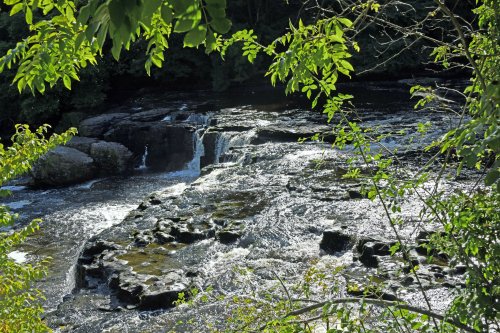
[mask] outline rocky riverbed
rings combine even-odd
[[[42,257],[49,251],[55,259],[51,275],[40,286],[49,294],[47,320],[54,329],[64,332],[163,332],[173,328],[178,320],[195,319],[191,330],[203,332],[204,320],[217,322],[228,305],[222,301],[195,308],[171,308],[179,293],[194,287],[203,290],[212,287],[218,292],[229,296],[262,291],[277,285],[277,275],[287,284],[295,283],[312,264],[321,267],[343,267],[340,295],[363,293],[352,286],[375,280],[385,283],[380,297],[391,300],[402,299],[418,305],[423,301],[408,265],[397,256],[391,257],[388,249],[396,242],[381,205],[364,198],[362,181],[343,179],[351,153],[349,148],[343,152],[331,149],[329,144],[313,142],[297,143],[298,139],[322,132],[328,142],[332,137],[324,116],[274,98],[248,104],[241,104],[218,98],[182,101],[158,98],[135,101],[107,114],[85,120],[80,127],[81,138],[69,145],[93,160],[94,173],[85,179],[110,176],[116,162],[129,172],[135,168],[135,176],[102,179],[96,183],[49,190],[22,190],[16,193],[16,202],[25,201],[25,219],[38,215],[46,216],[44,227],[31,246],[21,250]],[[351,88],[365,93],[356,108],[368,125],[380,127],[386,133],[406,132],[384,139],[384,146],[398,151],[405,172],[412,173],[418,168],[417,149],[456,125],[458,120],[446,114],[415,113],[407,99],[407,86],[390,84],[392,98],[380,100],[380,90],[384,83]],[[462,284],[461,270],[448,267],[447,259],[436,254],[434,262],[427,263],[422,245],[433,227],[420,220],[418,199],[410,198],[402,206],[400,233],[413,247],[411,262],[420,266],[418,274],[436,310],[445,308],[453,291]],[[440,185],[443,189],[467,186],[467,181],[445,178]],[[424,136],[417,133],[417,123],[432,122],[433,126]],[[95,152],[109,151],[111,146],[124,158],[119,159]],[[50,208],[41,207],[51,200],[59,203]],[[252,272],[241,279],[242,271]]]

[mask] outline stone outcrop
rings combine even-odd
[[[79,124],[79,132],[81,136],[97,138],[101,138],[105,132],[107,132],[111,126],[130,115],[129,113],[110,113],[86,119]]]

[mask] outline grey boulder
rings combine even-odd
[[[94,160],[88,155],[76,149],[67,147],[60,146],[50,151],[39,159],[32,169],[32,175],[34,180],[37,185],[52,186],[61,186],[73,184],[89,180],[95,176]]]
[[[132,152],[126,147],[120,143],[100,141],[91,144],[90,149],[90,155],[94,161],[99,172],[103,176],[119,174],[123,174],[132,168],[133,164],[132,158],[133,156]]]

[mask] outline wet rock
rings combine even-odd
[[[453,274],[460,275],[465,274],[467,270],[467,266],[465,265],[456,265],[453,269]]]
[[[331,138],[331,133],[328,133],[328,129],[323,126],[315,127],[287,127],[289,128],[267,126],[269,127],[258,128],[257,134],[253,140],[252,138],[251,144],[260,144],[268,142],[296,142],[302,138],[308,138],[313,136],[317,133],[325,133],[324,137],[326,142],[333,138]]]
[[[236,232],[228,230],[224,230],[217,233],[217,239],[222,243],[229,243],[234,242],[242,236],[243,235],[239,232]]]
[[[140,298],[145,288],[145,286],[142,281],[132,274],[128,272],[120,272],[112,275],[109,281],[109,287],[114,290],[119,300],[125,303],[132,304],[140,304]]]
[[[156,239],[159,244],[163,244],[175,241],[176,239],[175,237],[171,235],[164,232],[159,231],[155,233],[155,235]]]
[[[379,263],[380,261],[373,248],[369,245],[365,247],[364,246],[362,254],[358,257],[358,259],[361,263],[367,267],[372,268],[377,268],[379,267]],[[366,243],[369,244],[371,243]]]
[[[109,127],[107,131],[102,134],[102,138],[107,141],[116,142],[123,144],[137,156],[141,156],[144,154],[145,148],[148,143],[148,134],[151,127],[151,123],[144,123],[131,121],[128,119],[123,119]]]
[[[162,200],[158,195],[158,194],[155,193],[148,198],[148,202],[152,205],[158,205],[162,204],[163,201]]]
[[[217,141],[220,134],[219,132],[211,132],[207,131],[203,137],[203,143],[205,151],[204,157],[203,155],[200,160],[200,164],[201,168],[215,163],[217,158]]]
[[[82,252],[79,258],[82,262],[92,261],[96,255],[101,254],[107,250],[118,250],[122,247],[118,245],[109,241],[103,240],[99,240],[95,241],[91,241],[87,243]]]
[[[190,281],[187,276],[182,270],[172,270],[159,277],[152,283],[148,281],[148,285],[144,291],[140,294],[139,308],[146,310],[150,310],[166,308],[174,306],[174,302],[178,299],[179,293],[184,292],[188,288]]]
[[[154,242],[155,240],[155,238],[151,232],[152,231],[147,230],[143,232],[139,232],[135,235],[134,236],[134,244],[139,247],[144,247]]]
[[[376,239],[368,237],[363,237],[358,240],[356,248],[359,253],[363,253],[366,248],[375,255],[383,256],[387,256],[391,254],[389,249],[397,243],[394,241],[383,240],[381,239]]]
[[[170,233],[178,242],[189,244],[208,238],[207,234],[201,231],[197,230],[190,230],[185,226],[172,226]]]
[[[221,230],[216,233],[216,238],[222,243],[226,244],[234,242],[240,238],[243,235],[244,231],[244,224],[235,221],[233,222],[229,222],[225,221],[222,225],[220,223],[219,225],[223,226],[224,229]]]
[[[357,252],[360,254],[357,258],[361,263],[367,267],[372,268],[378,268],[380,263],[379,256],[390,256],[390,249],[396,242],[371,238],[364,237],[359,239],[356,247]]]
[[[361,199],[366,198],[366,196],[362,194],[360,190],[353,189],[349,189],[351,190],[348,190],[348,195],[350,199]]]
[[[120,120],[130,115],[127,113],[111,113],[109,114],[105,114],[95,117],[89,118],[81,122],[78,127],[80,135],[88,137],[97,138],[102,138],[104,134],[108,131],[110,127]]]
[[[152,169],[162,171],[174,171],[183,169],[188,162],[192,159],[194,152],[193,134],[195,130],[193,126],[186,124],[171,124],[163,122],[142,123],[126,120],[117,124],[111,128],[104,134],[104,138],[109,141],[119,142],[131,150],[137,156],[143,156],[147,145],[148,152],[146,160],[146,166]]]
[[[161,220],[157,221],[153,230],[153,232],[159,232],[157,231],[165,232],[169,232],[170,230],[170,228],[173,222],[172,220]]]
[[[91,144],[90,151],[90,156],[93,158],[98,170],[101,175],[105,176],[110,175],[123,174],[133,168],[132,158],[133,154],[130,150],[121,144],[114,142],[106,142],[102,141]]]
[[[354,245],[355,240],[353,236],[349,234],[342,230],[334,229],[336,230],[327,230],[323,232],[323,237],[320,243],[320,249],[321,249],[330,254],[334,254],[334,253],[342,251],[347,250]]]
[[[352,287],[347,290],[347,291],[350,295],[374,299],[382,299],[388,301],[395,301],[399,300],[397,296],[388,291],[377,290],[377,289],[369,287],[367,288],[363,285],[356,285],[356,287],[352,288]]]
[[[160,121],[166,117],[169,114],[173,112],[173,110],[168,108],[159,108],[157,109],[149,110],[136,113],[130,116],[129,119],[132,121],[147,122]]]
[[[50,151],[39,159],[35,164],[31,172],[33,179],[37,185],[48,186],[62,186],[74,184],[89,180],[95,176],[94,160],[86,154],[73,148],[60,146]]]
[[[415,279],[413,277],[409,276],[408,276],[404,278],[403,278],[401,282],[402,285],[404,286],[408,286],[414,283]]]

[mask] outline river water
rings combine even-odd
[[[177,104],[180,113],[189,113],[191,102],[206,98],[206,110],[182,118],[197,125],[193,160],[177,173],[152,173],[142,164],[132,176],[107,178],[65,188],[43,189],[12,187],[13,195],[5,201],[15,212],[19,212],[21,222],[39,217],[43,219],[40,230],[11,255],[19,260],[38,260],[50,256],[49,275],[38,284],[47,297],[45,305],[50,326],[61,332],[165,332],[180,319],[197,318],[194,331],[204,332],[202,317],[220,319],[225,306],[217,303],[194,309],[182,307],[174,310],[143,311],[109,307],[109,295],[89,290],[75,290],[75,266],[81,250],[90,238],[121,223],[150,193],[156,192],[175,201],[168,201],[179,212],[191,214],[191,205],[206,207],[219,204],[223,199],[239,205],[241,199],[228,198],[228,193],[251,191],[255,201],[263,200],[258,210],[243,218],[246,224],[244,236],[234,244],[226,245],[210,239],[196,243],[177,256],[202,273],[204,285],[213,285],[228,295],[265,289],[277,284],[273,272],[288,281],[295,281],[314,262],[337,266],[351,264],[352,252],[337,256],[326,256],[317,248],[323,231],[336,225],[359,234],[374,236],[390,233],[379,206],[367,200],[349,201],[349,193],[359,191],[360,184],[340,180],[345,158],[350,154],[331,150],[328,144],[309,143],[299,144],[295,139],[302,134],[324,129],[325,117],[308,111],[277,96],[280,92],[266,92],[266,96],[257,98],[258,92],[227,97],[211,96],[207,93],[174,97],[157,95],[131,100],[122,107],[141,110]],[[364,96],[357,109],[367,115],[365,120],[372,125],[394,129],[403,128],[415,134],[416,123],[430,121],[439,124],[425,136],[410,140],[411,134],[389,138],[383,143],[387,148],[411,151],[437,137],[457,124],[457,119],[445,114],[414,114],[408,101],[407,86],[403,84],[368,84],[350,88],[356,93]],[[215,164],[200,171],[200,157],[208,152],[203,145],[203,136],[212,131],[219,132],[214,148]],[[415,221],[419,208],[410,202],[405,207],[406,221]],[[251,267],[253,273],[243,277],[235,273],[235,267]],[[434,297],[438,301],[449,294],[441,288],[435,288]],[[162,120],[175,123],[174,114]],[[281,129],[292,130],[293,134],[280,132]],[[447,304],[436,301],[438,309]],[[409,293],[406,298],[416,298],[415,293]],[[409,227],[407,231],[410,238],[414,229]]]

